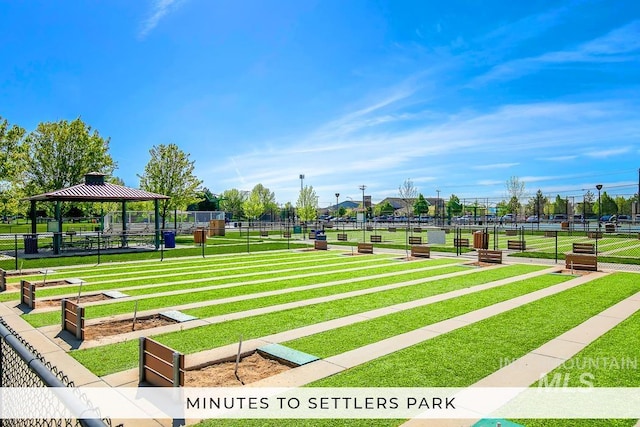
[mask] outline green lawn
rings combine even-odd
[[[544,268],[539,266],[525,265],[515,265],[491,270],[477,270],[467,275],[405,287],[303,307],[274,312],[156,336],[153,338],[181,352],[188,354],[236,342],[241,333],[245,340],[259,337],[337,318],[454,290],[515,276]],[[99,376],[135,367],[137,362],[137,341],[130,341],[94,348],[70,352],[74,357]]]

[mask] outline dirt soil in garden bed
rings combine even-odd
[[[235,361],[214,364],[197,370],[185,371],[185,387],[216,387],[239,386],[243,385],[236,377],[234,373],[235,367]],[[241,359],[238,368],[238,376],[246,385],[291,369],[291,367],[282,364],[272,359],[266,358],[256,352]]]
[[[36,295],[36,308],[49,307],[60,307],[62,299],[40,300],[37,297],[37,292]],[[111,300],[113,299],[103,294],[99,294],[95,295],[80,296],[79,301],[80,305],[84,303],[99,301],[107,300]],[[75,297],[69,297],[70,300],[77,304],[78,304],[78,299]]]
[[[136,319],[135,329],[132,328],[133,319],[128,319],[117,321],[108,321],[91,325],[85,327],[85,340],[91,340],[114,335],[130,332],[134,330],[144,330],[176,323],[178,322],[175,321],[160,315],[155,315],[151,316],[147,316]]]
[[[35,282],[37,288],[53,286],[68,285],[70,284],[67,281],[63,280],[57,280],[55,281],[39,282]],[[15,284],[7,285],[7,290],[19,291],[20,287],[20,283]]]

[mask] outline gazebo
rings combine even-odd
[[[61,202],[65,201],[72,202],[120,202],[122,207],[122,217],[126,218],[126,201],[154,201],[155,217],[155,249],[159,248],[160,242],[159,200],[170,199],[167,196],[105,182],[105,173],[92,172],[85,175],[85,183],[26,198],[31,202],[31,215],[32,233],[36,235],[36,202],[42,201],[47,202],[55,202],[55,218],[57,222],[57,229],[58,233],[54,233],[53,246],[54,254],[58,254],[60,250],[62,225]],[[123,222],[122,234],[126,234],[126,221]]]

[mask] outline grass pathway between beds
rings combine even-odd
[[[640,387],[640,370],[637,365],[640,358],[640,312],[636,312],[604,335],[593,342],[559,367],[547,374],[547,384],[551,383],[555,375],[561,375],[563,385],[566,378],[568,387],[584,387],[580,382],[581,375],[585,373],[592,375],[588,380],[592,382],[594,387]],[[531,427],[588,427],[599,426],[630,427],[635,426],[638,420],[632,419],[602,419],[598,420],[590,419],[525,419],[513,421]],[[537,387],[539,383],[535,383],[531,387]]]
[[[265,261],[275,261],[305,258],[309,259],[316,258],[328,258],[331,254],[334,258],[338,254],[326,252],[273,251],[276,253],[238,254],[232,254],[228,256],[215,256],[204,258],[198,258],[188,257],[167,259],[163,261],[153,260],[122,262],[107,264],[77,266],[71,267],[66,266],[49,268],[55,272],[47,274],[47,281],[63,279],[73,277],[81,277],[85,280],[124,275],[136,275],[176,269],[208,268],[225,268],[231,266],[251,265]],[[44,273],[37,273],[8,278],[8,284],[19,283],[20,279],[37,282],[44,280]]]
[[[240,333],[244,340],[256,338],[379,308],[502,279],[540,270],[547,267],[531,265],[512,265],[496,269],[482,270],[463,276],[429,282],[423,284],[399,288],[297,308],[268,313],[156,336],[154,339],[185,354],[193,353],[237,342]],[[70,354],[97,375],[101,376],[135,367],[137,363],[137,341],[130,341],[105,346],[73,351]]]
[[[409,274],[415,274],[426,273],[425,269],[457,263],[459,261],[448,259],[436,259],[405,263],[395,263],[385,264],[380,266],[380,262],[374,263],[377,267],[368,266],[334,273],[320,272],[284,279],[276,273],[272,273],[274,277],[257,280],[250,283],[241,280],[231,281],[209,289],[194,290],[190,287],[183,286],[184,293],[169,295],[159,295],[135,300],[140,312],[154,309],[177,306],[205,301],[213,301],[235,296],[249,295],[253,293],[297,288],[302,286],[325,282],[325,283],[342,280],[349,280],[354,281],[365,280],[377,274],[394,273],[398,275]],[[86,307],[85,318],[91,319],[133,312],[135,304],[134,300],[129,299],[121,302],[111,302],[107,304],[90,305]],[[25,320],[35,327],[52,325],[60,322],[60,310],[52,310],[41,313],[32,313],[24,316]],[[323,277],[320,282],[319,276]]]
[[[331,330],[283,343],[283,345],[320,357],[325,358],[349,351],[387,338],[407,332],[510,299],[570,280],[573,276],[565,276],[548,274],[511,283],[483,291],[461,296],[454,299],[435,303],[406,310],[381,317]]]
[[[476,382],[500,368],[501,361],[519,358],[548,341],[569,330],[618,302],[640,291],[640,282],[636,273],[616,273],[541,299],[391,354],[310,384],[315,387],[466,387]],[[362,419],[340,420],[243,420],[210,420],[201,422],[197,427],[220,426],[285,426],[298,427],[302,424],[306,426],[394,426],[402,424],[403,420]],[[612,384],[620,385],[612,376]]]
[[[203,270],[193,273],[181,273],[146,276],[135,278],[118,279],[114,278],[108,281],[84,283],[82,289],[83,294],[114,289],[126,290],[129,295],[139,295],[164,292],[170,292],[182,288],[187,284],[192,288],[209,286],[222,282],[236,281],[236,282],[262,278],[292,276],[308,271],[314,273],[329,272],[334,270],[338,267],[366,268],[373,265],[398,263],[390,257],[382,258],[362,258],[346,259],[336,257],[319,260],[315,259],[307,260],[290,261],[281,263],[270,263],[270,268],[265,270],[264,264],[258,266],[231,268],[227,270]],[[39,289],[38,297],[42,298],[58,296],[73,293],[77,290],[78,285]]]

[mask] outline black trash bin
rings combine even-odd
[[[38,253],[38,250],[37,235],[33,234],[27,234],[23,236],[24,238],[24,253],[27,254],[34,254]]]
[[[324,231],[322,230],[316,230],[315,232],[315,236],[316,240],[326,240],[326,236]]]
[[[163,231],[164,243],[164,247],[167,248],[175,248],[175,233],[172,231],[165,231],[164,233]]]

